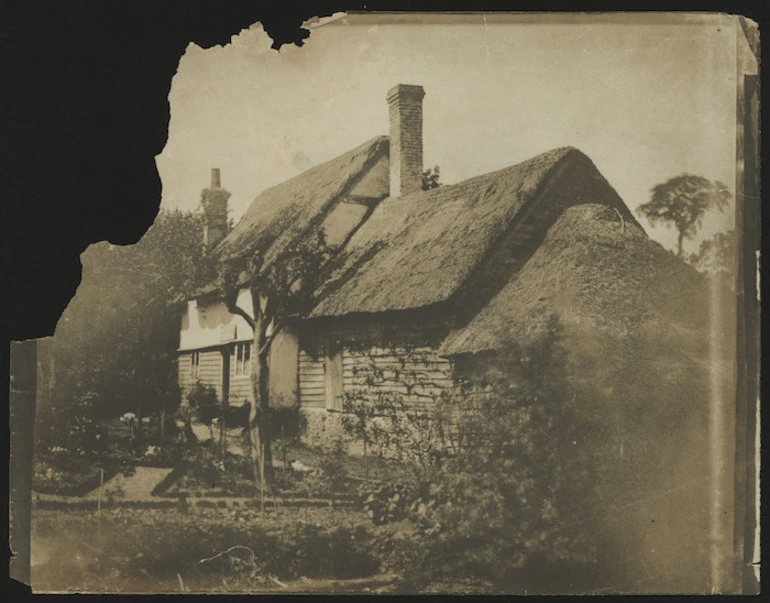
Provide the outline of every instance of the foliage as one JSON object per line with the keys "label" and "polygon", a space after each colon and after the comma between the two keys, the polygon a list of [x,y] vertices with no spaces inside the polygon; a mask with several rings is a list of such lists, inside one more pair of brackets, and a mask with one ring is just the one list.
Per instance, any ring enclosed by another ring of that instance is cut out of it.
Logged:
{"label": "foliage", "polygon": [[711,209],[724,210],[732,197],[726,185],[718,181],[712,182],[703,177],[684,173],[652,188],[650,201],[636,208],[639,215],[647,218],[653,226],[659,221],[672,224],[679,233],[677,253],[679,257],[683,257],[683,240],[693,238],[701,227],[704,214]]}
{"label": "foliage", "polygon": [[222,408],[215,387],[196,382],[187,394],[187,404],[192,418],[201,423],[206,425],[210,425],[214,419],[220,417],[222,413]]}
{"label": "foliage", "polygon": [[433,189],[441,186],[440,177],[440,169],[438,165],[434,166],[434,167],[424,171],[422,174],[422,190],[428,190]]}
{"label": "foliage", "polygon": [[574,401],[564,394],[570,391],[566,381],[564,356],[557,344],[558,328],[554,322],[549,333],[526,349],[509,349],[500,363],[504,371],[486,374],[484,394],[465,402],[456,421],[457,454],[447,459],[434,496],[439,501],[431,510],[426,503],[424,518],[433,518],[432,527],[440,527],[437,545],[449,555],[460,556],[478,571],[487,572],[494,578],[505,581],[516,571],[528,567],[535,559],[539,563],[589,563],[593,554],[589,534],[582,529],[576,512],[592,502],[590,461],[584,453],[581,429],[573,408]]}
{"label": "foliage", "polygon": [[370,453],[379,458],[396,460],[405,464],[418,480],[425,479],[442,453],[442,443],[437,435],[440,425],[439,416],[435,408],[427,409],[421,408],[407,402],[403,395],[388,391],[382,391],[378,388],[364,396],[359,392],[346,392],[344,399],[345,414],[342,421],[343,430],[348,435],[364,442],[366,455]]}
{"label": "foliage", "polygon": [[[383,369],[378,366],[374,358],[368,357],[364,364],[355,368],[354,373],[358,385],[344,393],[342,425],[343,431],[348,437],[363,442],[365,470],[368,470],[368,454],[384,459],[391,459],[403,462],[414,475],[417,481],[424,481],[435,467],[445,448],[442,438],[442,427],[446,421],[442,414],[445,408],[436,406],[433,399],[426,400],[426,404],[420,405],[409,402],[402,393],[379,387],[386,379]],[[416,386],[430,385],[430,378],[416,370],[398,369],[393,378],[409,391],[413,391]],[[398,357],[399,351],[395,346],[390,346],[390,353]]]}
{"label": "foliage", "polygon": [[712,238],[703,240],[700,245],[698,252],[690,254],[687,262],[704,274],[719,278],[728,279],[735,273],[737,256],[737,243],[734,229],[724,232],[716,233]]}
{"label": "foliage", "polygon": [[324,232],[321,228],[316,234],[289,245],[277,259],[266,262],[263,254],[258,251],[241,255],[224,262],[218,274],[220,289],[225,295],[229,306],[234,308],[238,293],[243,286],[253,291],[255,300],[262,298],[264,307],[258,308],[268,324],[272,322],[276,327],[285,323],[286,319],[301,316],[311,309],[314,304],[313,294],[316,290],[321,269],[331,255],[333,248],[327,245]]}
{"label": "foliage", "polygon": [[[584,442],[582,424],[575,411],[576,394],[567,381],[565,354],[559,345],[560,327],[554,318],[543,336],[524,347],[513,347],[498,354],[494,361],[484,362],[464,388],[439,400],[432,415],[423,414],[421,429],[428,427],[436,434],[421,461],[419,452],[410,460],[422,469],[413,473],[415,479],[400,491],[383,488],[367,495],[368,506],[377,522],[398,521],[406,511],[419,528],[399,545],[407,548],[422,547],[421,555],[408,554],[408,573],[441,573],[443,567],[507,585],[535,567],[573,567],[591,563],[595,552],[590,532],[579,513],[593,503],[591,462]],[[406,461],[410,447],[404,447]],[[438,454],[439,442],[444,453]]]}
{"label": "foliage", "polygon": [[38,420],[43,419],[36,427],[35,449],[37,457],[46,459],[52,470],[68,472],[89,471],[93,464],[99,462],[108,444],[108,438],[100,423],[102,410],[98,395],[91,391],[86,391],[76,400],[52,400],[49,406],[39,411]]}
{"label": "foliage", "polygon": [[229,466],[225,467],[218,452],[212,448],[196,445],[188,447],[185,453],[185,464],[187,468],[184,482],[202,485],[206,489],[213,489],[218,487],[227,489],[227,485],[232,485],[235,471]]}
{"label": "foliage", "polygon": [[379,484],[375,486],[366,485],[359,489],[358,495],[360,504],[367,515],[375,525],[380,525],[395,522],[405,518],[409,509],[409,505],[413,497],[413,493],[405,484]]}
{"label": "foliage", "polygon": [[[272,464],[269,395],[269,370],[268,359],[272,343],[290,319],[305,315],[315,304],[314,294],[317,290],[322,269],[334,251],[326,242],[324,230],[320,228],[314,236],[309,236],[288,245],[277,258],[266,258],[263,250],[256,249],[221,263],[217,275],[218,288],[223,294],[225,304],[229,311],[242,317],[254,330],[254,337],[251,369],[255,403],[249,418],[253,464],[257,467],[256,455],[264,453],[265,478],[272,479]],[[237,305],[238,294],[243,287],[250,289],[253,306],[251,315]]]}
{"label": "foliage", "polygon": [[195,288],[205,264],[202,260],[202,220],[199,214],[161,210],[154,223],[140,241],[133,245],[122,247],[103,242],[89,247],[82,255],[83,275],[79,289],[58,323],[54,339],[55,384],[50,403],[38,409],[38,452],[42,453],[66,431],[87,416],[95,424],[130,411],[139,417],[173,411],[179,400],[175,362],[179,328],[179,310],[171,304],[182,299]]}

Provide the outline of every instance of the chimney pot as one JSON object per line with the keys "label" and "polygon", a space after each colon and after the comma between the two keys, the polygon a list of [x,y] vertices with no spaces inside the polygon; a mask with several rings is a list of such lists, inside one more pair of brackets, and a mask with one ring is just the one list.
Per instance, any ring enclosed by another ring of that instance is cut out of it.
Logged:
{"label": "chimney pot", "polygon": [[211,189],[217,189],[221,187],[220,170],[219,168],[212,168],[211,173]]}
{"label": "chimney pot", "polygon": [[390,196],[394,197],[406,195],[422,189],[423,157],[422,116],[422,101],[425,94],[423,87],[418,85],[397,84],[387,92],[387,101],[389,106],[390,130],[389,140],[390,146]]}

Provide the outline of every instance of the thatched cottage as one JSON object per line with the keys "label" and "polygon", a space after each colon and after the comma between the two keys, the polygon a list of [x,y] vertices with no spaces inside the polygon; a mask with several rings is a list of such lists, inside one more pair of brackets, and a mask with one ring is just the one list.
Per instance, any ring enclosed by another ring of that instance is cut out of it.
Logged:
{"label": "thatched cottage", "polygon": [[[422,190],[422,87],[398,85],[389,92],[390,132],[261,193],[231,233],[222,229],[222,196],[216,173],[208,199],[219,199],[209,233],[214,254],[222,260],[258,252],[271,261],[296,242],[322,229],[339,251],[326,263],[312,310],[282,331],[272,346],[270,361],[270,404],[295,409],[304,420],[304,441],[318,445],[339,432],[344,399],[398,393],[409,405],[430,404],[463,377],[474,378],[493,365],[498,352],[536,336],[552,316],[559,317],[572,380],[565,397],[573,398],[583,385],[585,418],[594,426],[583,435],[596,454],[601,526],[614,535],[615,548],[605,554],[643,564],[648,572],[670,573],[673,558],[681,572],[670,577],[672,590],[703,590],[708,536],[707,404],[715,396],[731,396],[734,342],[721,339],[734,330],[734,317],[723,311],[725,323],[717,326],[712,309],[719,294],[700,274],[648,237],[623,201],[586,155],[574,148],[557,148],[518,164],[451,185]],[[252,332],[244,318],[229,313],[214,287],[189,303],[182,320],[178,378],[184,390],[197,380],[211,385],[232,404],[251,402],[250,367]],[[249,290],[241,290],[238,304],[251,313]]]}
{"label": "thatched cottage", "polygon": [[[544,308],[561,314],[568,323],[625,329],[651,305],[669,303],[670,295],[649,296],[651,283],[662,284],[661,273],[686,284],[699,276],[647,237],[626,205],[585,154],[574,148],[555,149],[518,164],[451,185],[422,190],[422,87],[399,84],[387,93],[391,132],[261,193],[227,236],[218,223],[211,226],[213,253],[222,260],[258,250],[269,261],[298,240],[320,229],[339,250],[327,265],[315,308],[278,335],[270,356],[270,396],[272,405],[297,408],[306,423],[305,438],[312,443],[335,431],[345,394],[399,392],[408,403],[426,404],[454,384],[459,373],[473,370],[474,361],[535,329]],[[250,367],[252,330],[242,317],[229,313],[214,287],[189,303],[182,319],[179,355],[179,380],[183,391],[196,381],[214,386],[233,405],[251,402]],[[238,305],[251,313],[250,292],[243,288]],[[215,171],[211,189],[219,190],[219,174]],[[372,366],[378,381],[371,383]]]}

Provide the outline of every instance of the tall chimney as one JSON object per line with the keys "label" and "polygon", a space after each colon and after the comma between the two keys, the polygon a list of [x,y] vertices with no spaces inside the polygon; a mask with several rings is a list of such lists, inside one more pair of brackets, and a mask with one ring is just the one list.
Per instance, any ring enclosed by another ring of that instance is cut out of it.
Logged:
{"label": "tall chimney", "polygon": [[202,191],[201,201],[204,217],[204,245],[206,250],[212,249],[228,234],[228,200],[231,194],[221,187],[220,168],[212,168],[211,173],[211,187]]}
{"label": "tall chimney", "polygon": [[390,197],[403,196],[422,189],[423,155],[422,124],[422,101],[425,94],[423,86],[399,84],[388,91],[387,98],[389,109],[390,131],[389,139],[390,149]]}

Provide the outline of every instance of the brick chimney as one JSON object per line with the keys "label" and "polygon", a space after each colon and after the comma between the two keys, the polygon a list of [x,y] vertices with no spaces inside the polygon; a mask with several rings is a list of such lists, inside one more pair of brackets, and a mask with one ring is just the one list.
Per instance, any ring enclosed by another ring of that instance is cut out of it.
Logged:
{"label": "brick chimney", "polygon": [[207,251],[214,248],[228,233],[228,200],[231,194],[221,187],[220,170],[214,167],[211,171],[211,187],[202,191],[201,200],[204,217],[204,245]]}
{"label": "brick chimney", "polygon": [[387,96],[389,111],[390,130],[389,134],[390,154],[390,197],[402,196],[422,189],[423,155],[422,122],[422,101],[425,94],[423,86],[399,84],[388,91]]}

